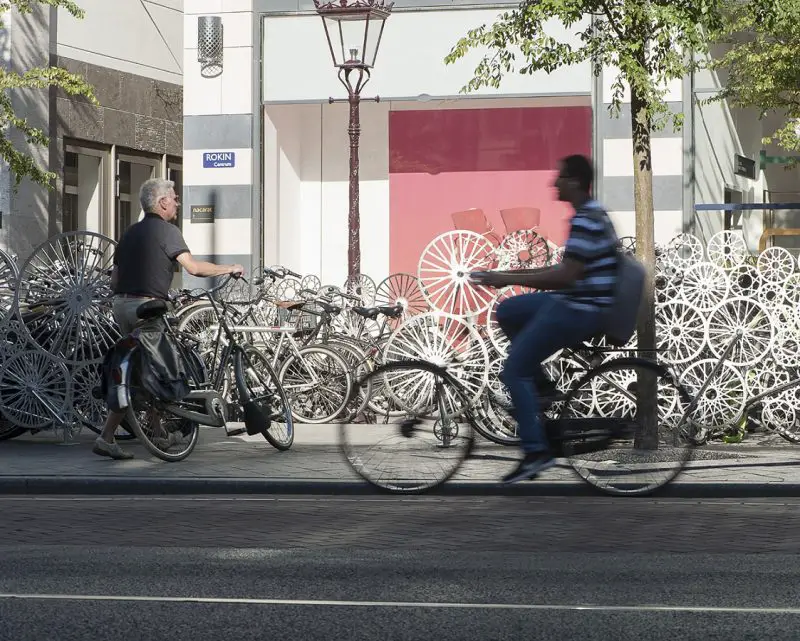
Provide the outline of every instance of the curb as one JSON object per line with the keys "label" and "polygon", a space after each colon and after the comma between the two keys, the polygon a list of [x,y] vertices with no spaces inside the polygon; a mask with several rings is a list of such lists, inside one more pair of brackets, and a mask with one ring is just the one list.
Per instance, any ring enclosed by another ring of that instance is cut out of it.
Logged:
{"label": "curb", "polygon": [[[324,496],[391,496],[360,480],[318,480],[276,479],[186,478],[110,477],[0,476],[0,495],[179,495],[301,495]],[[534,482],[503,486],[493,481],[452,481],[424,495],[429,496],[552,496],[557,497],[606,496],[587,484],[574,482]],[[681,482],[677,481],[659,490],[652,496],[662,498],[800,498],[800,483],[749,483]]]}

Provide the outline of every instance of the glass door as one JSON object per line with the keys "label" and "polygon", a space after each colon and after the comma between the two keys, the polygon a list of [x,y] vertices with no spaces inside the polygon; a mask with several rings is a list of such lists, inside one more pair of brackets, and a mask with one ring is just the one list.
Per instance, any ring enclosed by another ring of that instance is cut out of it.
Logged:
{"label": "glass door", "polygon": [[118,241],[126,229],[141,218],[143,214],[139,200],[139,190],[144,182],[152,178],[161,177],[161,163],[158,157],[126,151],[118,154],[116,159],[117,191],[115,214],[114,239]]}

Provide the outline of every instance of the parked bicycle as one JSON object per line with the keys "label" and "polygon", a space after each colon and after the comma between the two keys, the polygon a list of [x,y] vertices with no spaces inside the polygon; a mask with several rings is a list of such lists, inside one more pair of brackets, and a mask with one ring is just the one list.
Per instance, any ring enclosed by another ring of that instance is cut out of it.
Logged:
{"label": "parked bicycle", "polygon": [[[175,318],[168,318],[170,307],[167,302],[158,300],[148,301],[138,308],[137,315],[142,321],[132,334],[122,339],[121,344],[125,352],[113,377],[119,396],[121,409],[127,409],[126,424],[151,454],[163,460],[171,462],[183,460],[192,452],[198,442],[199,426],[224,427],[229,437],[246,432],[251,435],[260,434],[276,449],[287,450],[292,446],[294,434],[290,403],[267,357],[253,346],[239,341],[228,320],[232,309],[226,302],[215,299],[214,294],[226,286],[230,280],[229,276],[212,289],[182,290],[177,295],[184,299],[207,300],[226,339],[224,348],[213,372],[209,372],[197,349],[197,339],[174,328]],[[141,348],[138,338],[145,331],[167,332],[185,367],[191,391],[179,402],[167,402],[155,397],[142,386],[139,375],[140,359],[136,357]],[[215,385],[232,365],[235,386],[230,398],[240,410],[245,429],[228,427],[228,405]]]}

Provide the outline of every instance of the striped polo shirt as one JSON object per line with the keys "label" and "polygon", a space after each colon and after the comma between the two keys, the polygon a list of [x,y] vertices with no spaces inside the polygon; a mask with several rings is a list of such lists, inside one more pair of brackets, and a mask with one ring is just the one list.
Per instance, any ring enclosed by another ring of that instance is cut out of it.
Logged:
{"label": "striped polo shirt", "polygon": [[564,250],[563,258],[571,258],[584,264],[584,272],[571,289],[553,292],[571,306],[580,309],[596,311],[608,308],[612,304],[616,279],[618,238],[613,225],[606,211],[597,201],[592,200],[579,207],[571,221],[570,232]]}

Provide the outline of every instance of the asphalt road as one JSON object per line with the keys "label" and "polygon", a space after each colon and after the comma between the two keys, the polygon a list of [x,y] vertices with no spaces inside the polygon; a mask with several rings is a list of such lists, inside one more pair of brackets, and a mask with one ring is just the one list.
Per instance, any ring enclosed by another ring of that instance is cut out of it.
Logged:
{"label": "asphalt road", "polygon": [[0,498],[0,641],[122,640],[217,641],[221,639],[353,640],[578,639],[584,640],[797,639],[800,616],[796,585],[800,568],[800,500],[716,500],[492,497],[482,498],[199,498],[14,498]]}

